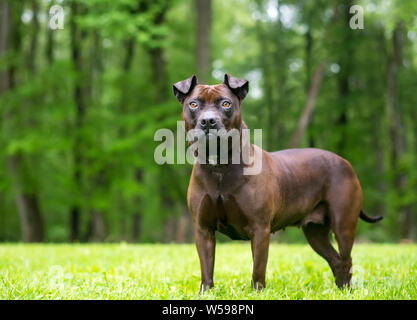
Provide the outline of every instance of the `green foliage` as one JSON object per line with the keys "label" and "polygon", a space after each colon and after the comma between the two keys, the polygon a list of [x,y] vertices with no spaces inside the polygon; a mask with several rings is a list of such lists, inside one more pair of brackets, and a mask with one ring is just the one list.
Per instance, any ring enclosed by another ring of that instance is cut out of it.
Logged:
{"label": "green foliage", "polygon": [[[152,140],[156,130],[162,128],[176,130],[176,121],[181,119],[181,107],[172,95],[171,84],[195,73],[196,14],[193,0],[120,0],[62,1],[66,13],[64,30],[47,31],[47,19],[42,19],[52,2],[38,0],[40,28],[36,39],[30,2],[13,2],[13,22],[19,26],[13,30],[13,46],[17,40],[17,31],[21,32],[21,49],[11,48],[0,59],[0,73],[14,68],[16,85],[0,95],[0,166],[5,169],[0,171],[0,240],[14,241],[21,239],[15,191],[8,165],[11,156],[21,156],[28,171],[24,189],[35,191],[46,230],[46,241],[67,242],[70,232],[70,210],[75,204],[81,208],[80,224],[82,241],[91,239],[89,232],[93,212],[101,213],[105,227],[105,241],[172,241],[175,237],[178,217],[186,211],[186,194],[191,165],[156,165],[152,154],[158,143]],[[286,148],[303,109],[314,72],[325,58],[327,62],[312,118],[301,142],[300,147],[314,146],[339,153],[351,162],[360,179],[364,194],[363,208],[371,215],[384,213],[386,218],[379,227],[359,223],[358,232],[361,240],[396,241],[405,235],[399,231],[404,224],[400,214],[408,209],[417,225],[417,176],[415,168],[417,164],[417,96],[415,92],[417,73],[417,9],[415,1],[393,1],[363,0],[359,1],[235,0],[225,1],[213,0],[211,30],[211,83],[222,82],[225,71],[250,81],[250,92],[242,107],[243,118],[251,129],[263,128],[263,147],[270,151]],[[405,147],[397,162],[393,164],[392,120],[387,110],[387,65],[393,50],[393,32],[400,21],[404,24],[402,62],[398,70],[396,87],[400,113],[403,121]],[[79,29],[82,69],[78,70],[71,51],[71,6],[75,3],[82,8],[74,20]],[[350,30],[345,19],[349,5],[356,2],[365,8],[365,30]],[[74,91],[79,86],[84,94],[85,110],[80,121]],[[302,232],[291,231],[278,236],[280,241],[303,241]],[[139,216],[139,238],[134,238],[133,222]],[[400,189],[395,182],[401,174],[407,178]],[[73,156],[77,150],[83,157],[78,165]],[[53,48],[53,60],[46,53],[48,44]],[[74,171],[80,170],[81,181],[76,181]],[[192,234],[189,220],[188,235]],[[30,69],[30,60],[36,68]],[[347,83],[348,91],[341,89]]]}

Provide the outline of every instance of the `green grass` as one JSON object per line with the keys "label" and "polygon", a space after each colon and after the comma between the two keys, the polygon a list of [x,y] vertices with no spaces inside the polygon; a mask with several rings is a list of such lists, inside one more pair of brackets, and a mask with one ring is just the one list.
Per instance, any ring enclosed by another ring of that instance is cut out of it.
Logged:
{"label": "green grass", "polygon": [[340,290],[336,288],[332,274],[326,262],[307,245],[293,245],[271,244],[267,272],[267,288],[261,293],[251,291],[250,284],[252,265],[250,243],[217,244],[214,281],[215,288],[202,296],[198,295],[200,272],[195,245],[159,245],[99,244],[62,245],[52,244],[39,245],[17,244],[0,244],[0,299],[417,299],[417,245],[385,245],[355,244],[353,252],[354,273],[352,290]]}

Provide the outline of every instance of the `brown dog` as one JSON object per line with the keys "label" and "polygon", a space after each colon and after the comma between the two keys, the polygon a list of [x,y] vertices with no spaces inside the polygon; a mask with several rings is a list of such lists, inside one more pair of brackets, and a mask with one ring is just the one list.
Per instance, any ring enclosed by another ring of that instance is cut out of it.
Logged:
{"label": "brown dog", "polygon": [[[215,230],[221,232],[233,239],[250,239],[253,259],[252,288],[261,289],[265,287],[265,276],[268,254],[270,234],[287,226],[300,226],[312,248],[328,262],[334,275],[338,287],[349,286],[351,277],[351,254],[358,217],[370,223],[379,221],[383,217],[368,217],[362,210],[362,190],[357,177],[348,161],[333,153],[318,149],[292,149],[269,153],[251,144],[251,150],[258,148],[262,153],[262,171],[256,175],[243,175],[244,163],[216,165],[195,163],[193,169],[188,190],[187,201],[194,225],[195,240],[200,260],[202,280],[200,290],[205,291],[213,286],[213,275],[215,251]],[[249,89],[248,81],[238,79],[226,74],[222,84],[214,85],[200,85],[195,76],[173,84],[174,94],[183,107],[182,114],[186,130],[200,129],[207,133],[209,129],[234,129],[241,130],[246,127],[241,117],[240,106]],[[339,249],[339,254],[331,244],[329,234],[331,229],[334,233]]]}

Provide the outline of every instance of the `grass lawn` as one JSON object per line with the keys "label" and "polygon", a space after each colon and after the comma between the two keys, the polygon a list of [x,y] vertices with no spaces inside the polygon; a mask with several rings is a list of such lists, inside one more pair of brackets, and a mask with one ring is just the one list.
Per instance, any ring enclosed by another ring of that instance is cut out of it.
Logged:
{"label": "grass lawn", "polygon": [[215,288],[202,296],[198,295],[200,279],[200,269],[196,250],[194,244],[180,245],[151,244],[147,245],[115,244],[81,244],[77,245],[61,244],[0,244],[0,299],[417,299],[417,245],[363,244],[355,244],[353,251],[354,274],[353,279],[353,290],[339,290],[335,287],[333,276],[327,263],[307,245],[297,245],[271,244],[267,272],[267,288],[261,293],[251,291],[250,284],[252,265],[249,242],[236,242],[229,244],[217,244],[214,279]]}

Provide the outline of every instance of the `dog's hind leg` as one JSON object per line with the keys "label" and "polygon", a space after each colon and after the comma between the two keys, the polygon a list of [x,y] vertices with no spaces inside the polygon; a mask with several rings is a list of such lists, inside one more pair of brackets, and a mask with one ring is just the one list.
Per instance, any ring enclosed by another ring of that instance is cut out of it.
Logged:
{"label": "dog's hind leg", "polygon": [[339,255],[332,245],[330,241],[330,226],[327,220],[322,224],[309,223],[303,226],[302,229],[307,240],[311,246],[314,250],[316,252],[326,260],[330,266],[335,278],[337,278],[337,272],[340,266],[341,259]]}
{"label": "dog's hind leg", "polygon": [[328,195],[329,213],[331,228],[338,244],[340,260],[341,262],[336,271],[336,283],[339,288],[346,286],[350,286],[352,262],[351,255],[351,251],[353,246],[357,223],[362,203],[362,193],[358,180],[354,179],[334,187]]}
{"label": "dog's hind leg", "polygon": [[336,285],[340,288],[346,286],[350,287],[350,282],[352,274],[352,266],[351,251],[353,246],[356,227],[356,225],[347,227],[346,222],[333,226],[332,222],[332,228],[338,245],[341,262],[340,266],[338,266],[336,273]]}

